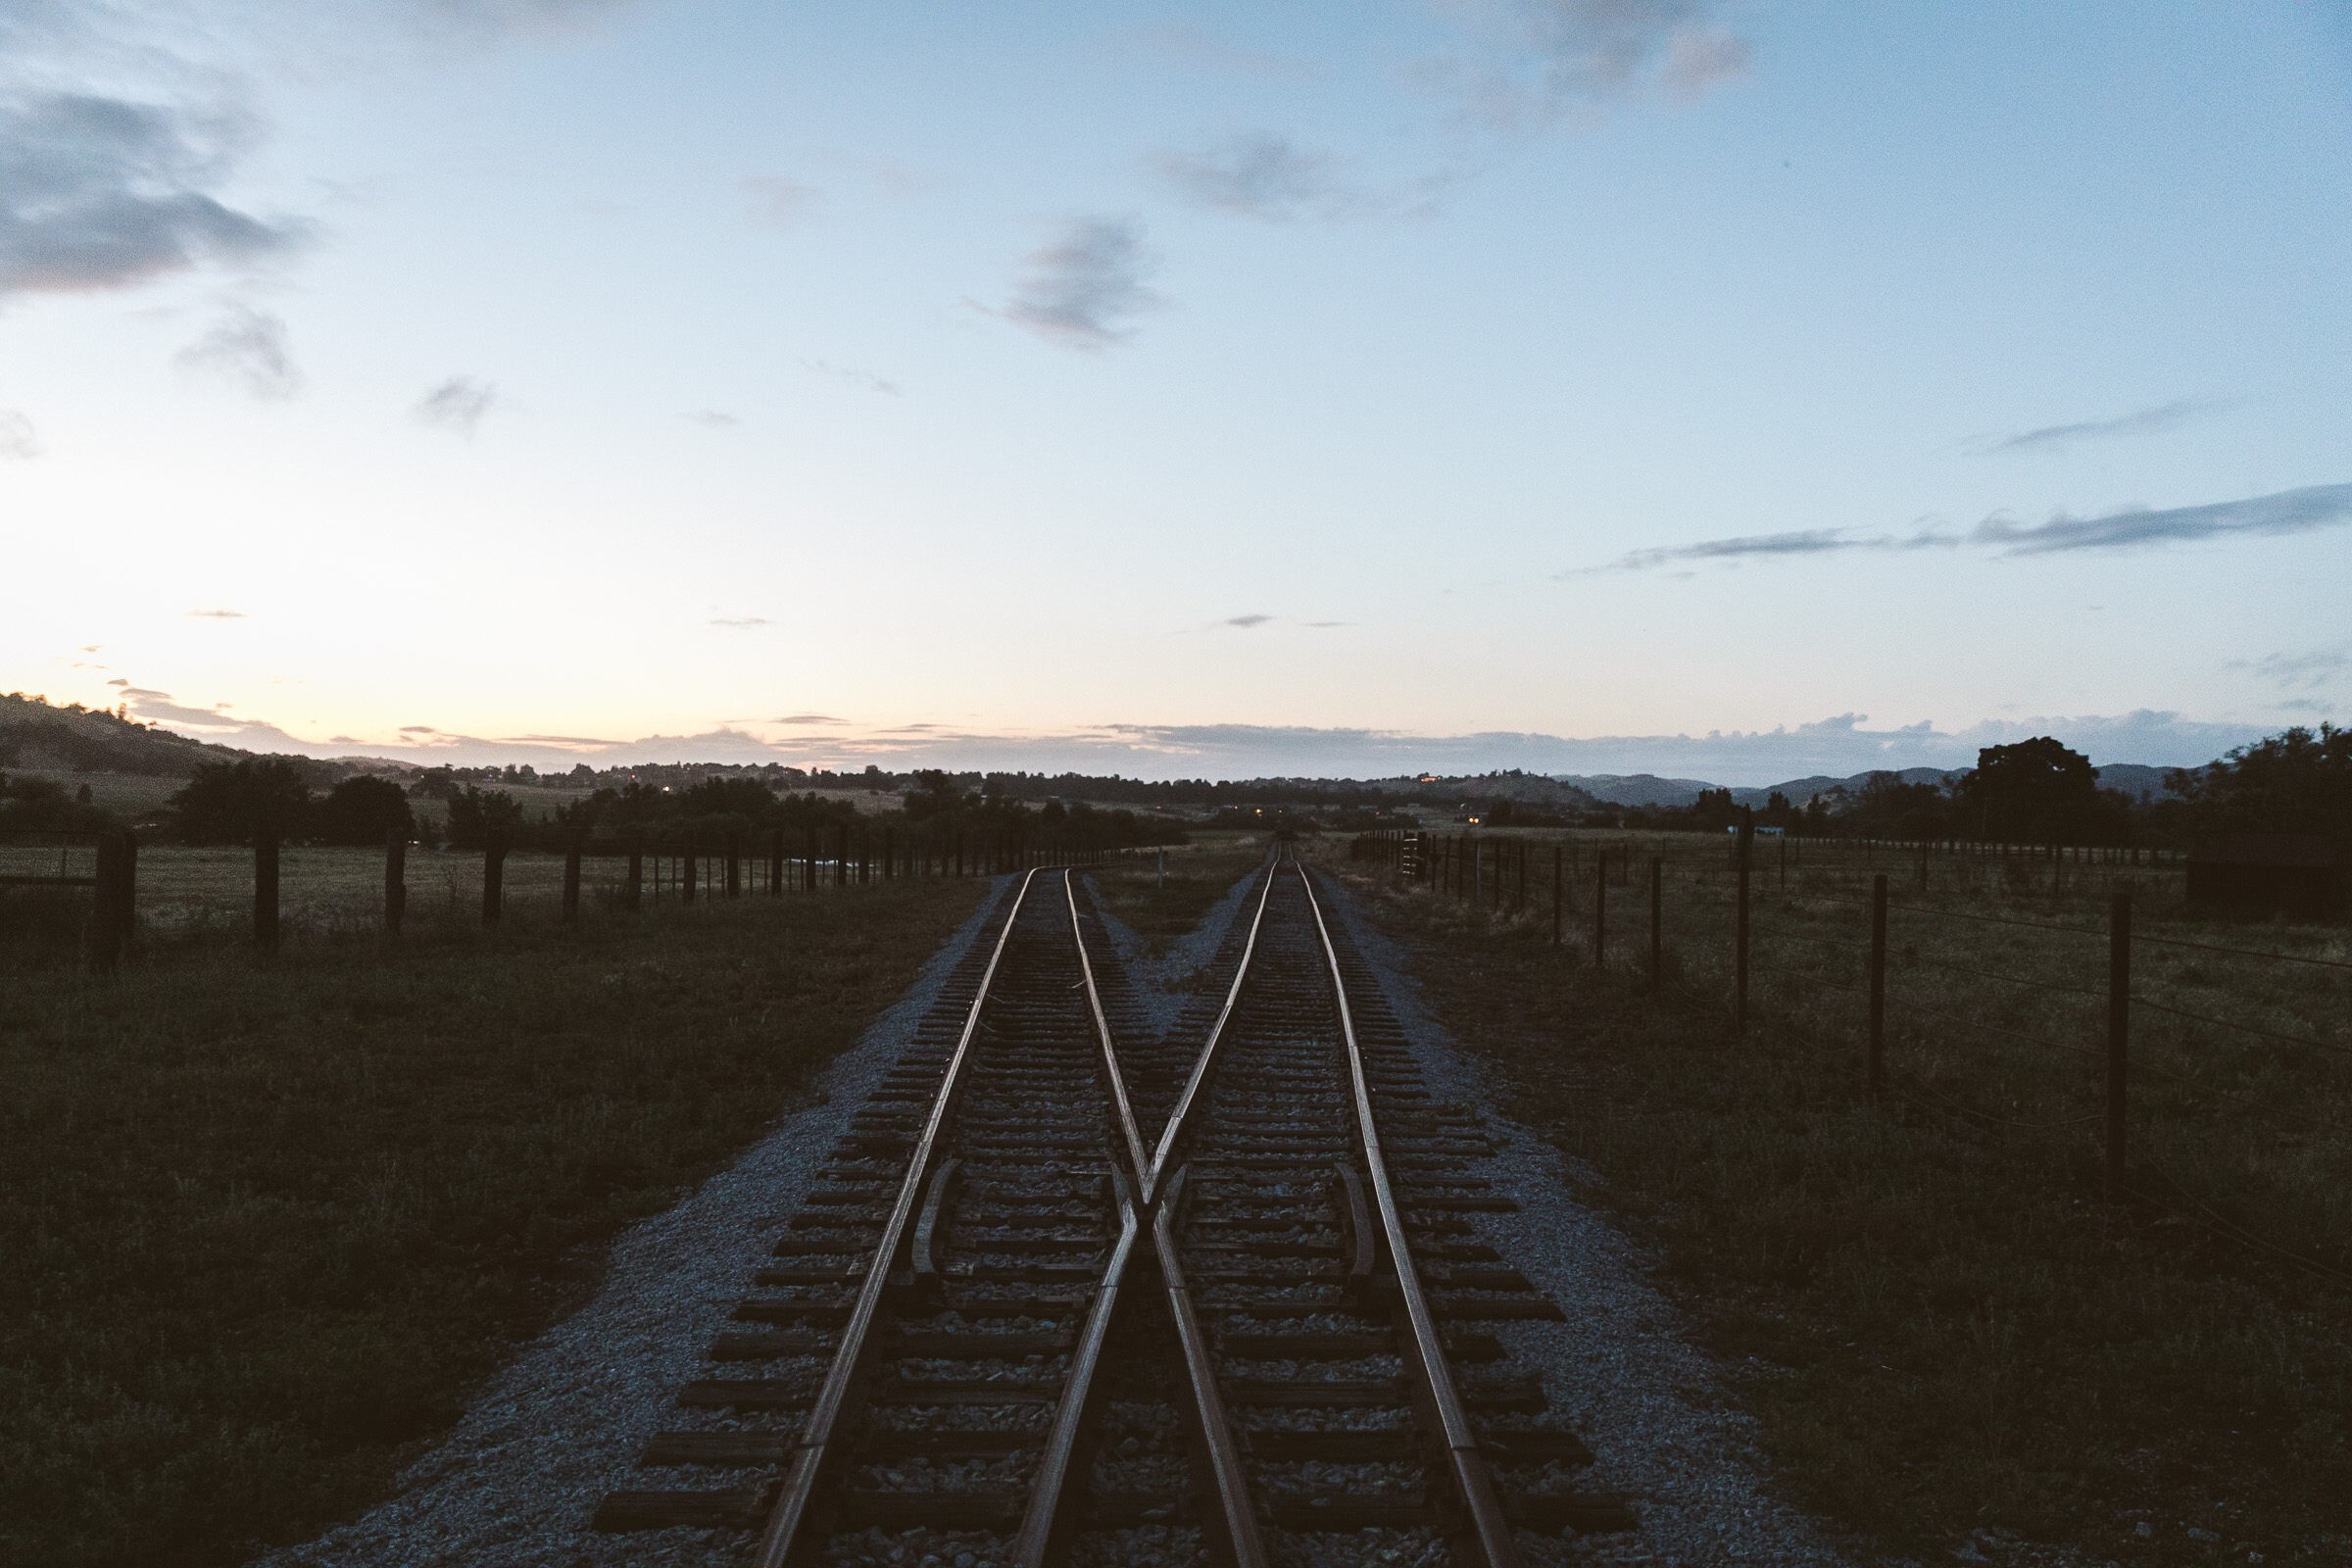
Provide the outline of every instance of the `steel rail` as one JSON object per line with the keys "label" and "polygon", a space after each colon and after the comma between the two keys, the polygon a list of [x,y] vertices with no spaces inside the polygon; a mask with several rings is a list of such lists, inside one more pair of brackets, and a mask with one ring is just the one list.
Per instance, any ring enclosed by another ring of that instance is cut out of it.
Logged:
{"label": "steel rail", "polygon": [[1131,1168],[1139,1185],[1148,1167],[1142,1136],[1098,990],[1075,898],[1075,876],[1065,869],[1063,876],[1065,897],[1070,914],[1073,941],[1079,959],[1087,1001],[1102,1055],[1104,1069]]}
{"label": "steel rail", "polygon": [[1269,1561],[1260,1534],[1246,1473],[1224,1404],[1209,1339],[1201,1327],[1185,1279],[1174,1225],[1188,1167],[1177,1167],[1153,1220],[1152,1237],[1167,1304],[1177,1335],[1192,1394],[1190,1435],[1200,1446],[1223,1535],[1203,1523],[1202,1540],[1216,1568],[1264,1568]]}
{"label": "steel rail", "polygon": [[993,950],[893,1207],[863,1279],[821,1390],[801,1432],[779,1495],[767,1513],[752,1562],[756,1568],[786,1568],[803,1544],[803,1534],[827,1480],[843,1454],[836,1433],[852,1409],[871,1353],[871,1330],[880,1311],[898,1254],[922,1200],[933,1160],[959,1093],[992,986],[1037,870],[1025,874]]}
{"label": "steel rail", "polygon": [[1516,1542],[1455,1383],[1450,1364],[1418,1273],[1382,1151],[1369,1083],[1337,953],[1310,878],[1302,866],[1295,866],[1304,887],[1327,964],[1347,1054],[1358,1133],[1374,1201],[1386,1242],[1409,1337],[1407,1360],[1434,1426],[1485,1563],[1492,1568],[1519,1568]]}
{"label": "steel rail", "polygon": [[1264,883],[1235,976],[1185,1087],[1171,1110],[1148,1170],[1143,1171],[1140,1183],[1142,1203],[1149,1209],[1154,1200],[1161,1177],[1168,1170],[1197,1101],[1205,1088],[1227,1025],[1234,1012],[1250,968],[1280,858],[1278,852],[1263,872]]}

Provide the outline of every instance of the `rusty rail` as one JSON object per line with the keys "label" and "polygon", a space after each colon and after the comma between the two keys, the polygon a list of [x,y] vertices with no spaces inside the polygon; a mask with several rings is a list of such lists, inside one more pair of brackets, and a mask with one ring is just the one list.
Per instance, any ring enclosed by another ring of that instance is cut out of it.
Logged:
{"label": "rusty rail", "polygon": [[934,1158],[960,1090],[996,974],[1037,871],[1026,872],[1003,926],[921,1134],[819,1394],[796,1445],[780,1494],[766,1516],[753,1560],[758,1568],[785,1568],[802,1543],[804,1526],[843,1457],[836,1436],[846,1416],[854,1411],[872,1352],[872,1329],[882,1309],[896,1261],[924,1197]]}
{"label": "rusty rail", "polygon": [[1466,1410],[1414,1260],[1382,1151],[1369,1084],[1340,963],[1311,877],[1298,866],[1328,966],[1348,1058],[1359,1143],[1398,1296],[1397,1313],[1408,1331],[1405,1359],[1427,1431],[1444,1446],[1446,1462],[1476,1539],[1479,1560],[1493,1568],[1517,1568],[1520,1558],[1512,1531]]}

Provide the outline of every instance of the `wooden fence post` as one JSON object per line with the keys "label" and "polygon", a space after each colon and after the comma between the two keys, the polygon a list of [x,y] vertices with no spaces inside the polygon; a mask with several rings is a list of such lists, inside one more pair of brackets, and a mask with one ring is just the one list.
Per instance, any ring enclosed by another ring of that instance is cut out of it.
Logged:
{"label": "wooden fence post", "polygon": [[691,905],[697,901],[699,876],[699,847],[690,833],[687,839],[681,858],[681,871],[680,894],[681,902]]}
{"label": "wooden fence post", "polygon": [[405,866],[408,831],[395,825],[387,830],[386,852],[384,875],[383,927],[386,936],[396,939],[400,935],[404,920],[407,896],[405,881]]}
{"label": "wooden fence post", "polygon": [[1649,866],[1649,983],[1653,991],[1662,984],[1663,952],[1662,935],[1662,857],[1652,856]]}
{"label": "wooden fence post", "polygon": [[2118,892],[2111,901],[2111,916],[2106,1062],[2105,1146],[2104,1190],[2109,1201],[2119,1200],[2125,1194],[2127,1135],[2126,1106],[2130,1022],[2130,981],[2132,927],[2132,895]]}
{"label": "wooden fence post", "polygon": [[562,889],[562,919],[567,923],[577,920],[580,899],[584,829],[575,828],[567,839]]}
{"label": "wooden fence post", "polygon": [[1550,943],[1555,948],[1559,947],[1562,939],[1563,884],[1562,868],[1563,855],[1561,847],[1555,843],[1552,859],[1552,898]]}
{"label": "wooden fence post", "polygon": [[275,955],[279,945],[279,839],[274,827],[256,830],[253,843],[255,883],[253,914],[255,947],[264,954]]}
{"label": "wooden fence post", "polygon": [[1874,1103],[1882,1098],[1884,1086],[1884,1051],[1887,892],[1887,877],[1883,873],[1874,874],[1872,889],[1868,993],[1868,1027],[1866,1041],[1866,1090]]}
{"label": "wooden fence post", "polygon": [[111,971],[116,965],[130,927],[128,907],[132,902],[131,857],[135,855],[134,842],[127,833],[102,835],[96,843],[92,914],[85,945],[91,967],[100,972]]}
{"label": "wooden fence post", "polygon": [[622,898],[624,907],[633,911],[641,906],[644,877],[644,858],[642,829],[630,828],[625,838],[627,860],[626,877]]}
{"label": "wooden fence post", "polygon": [[730,832],[724,841],[724,896],[729,899],[735,899],[741,896],[742,854],[739,836]]}
{"label": "wooden fence post", "polygon": [[1605,967],[1605,942],[1606,928],[1605,915],[1607,856],[1604,848],[1596,852],[1592,936],[1593,963],[1595,967]]}
{"label": "wooden fence post", "polygon": [[768,858],[767,882],[767,892],[771,897],[782,895],[786,863],[785,843],[785,830],[779,826],[773,829]]}
{"label": "wooden fence post", "polygon": [[492,827],[485,830],[483,858],[482,903],[481,919],[485,928],[498,925],[503,913],[503,862],[508,851],[504,828]]}
{"label": "wooden fence post", "polygon": [[1746,1020],[1749,971],[1750,902],[1749,898],[1753,833],[1752,808],[1744,807],[1737,842],[1738,871],[1735,972],[1735,1029],[1743,1029]]}

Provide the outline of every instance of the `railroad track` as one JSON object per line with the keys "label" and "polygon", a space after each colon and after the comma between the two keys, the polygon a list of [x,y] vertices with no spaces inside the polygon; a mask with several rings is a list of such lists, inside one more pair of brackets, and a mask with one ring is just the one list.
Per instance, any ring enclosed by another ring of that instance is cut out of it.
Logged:
{"label": "railroad track", "polygon": [[1492,1329],[1560,1313],[1476,1236],[1476,1216],[1516,1206],[1464,1168],[1490,1151],[1475,1113],[1433,1102],[1370,973],[1327,913],[1310,873],[1278,854],[1261,868],[1212,971],[1221,977],[1163,1043],[1149,1040],[1074,872],[1033,870],[1010,888],[995,943],[960,965],[910,1051],[862,1109],[710,1356],[737,1366],[683,1390],[684,1429],[653,1438],[642,1463],[675,1472],[677,1487],[609,1494],[595,1522],[609,1531],[687,1525],[740,1528],[757,1568],[874,1563],[961,1565],[1398,1563],[1513,1565],[1543,1537],[1632,1528],[1625,1505],[1575,1489],[1587,1453]]}

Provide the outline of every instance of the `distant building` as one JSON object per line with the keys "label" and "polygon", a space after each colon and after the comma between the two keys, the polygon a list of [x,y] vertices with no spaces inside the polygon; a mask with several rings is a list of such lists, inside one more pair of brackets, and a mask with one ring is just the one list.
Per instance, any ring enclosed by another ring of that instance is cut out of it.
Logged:
{"label": "distant building", "polygon": [[2188,860],[2186,894],[2191,902],[2306,915],[2328,915],[2344,909],[2352,883],[2352,864],[2341,846],[2324,837],[2291,835],[2236,835],[2200,842]]}

